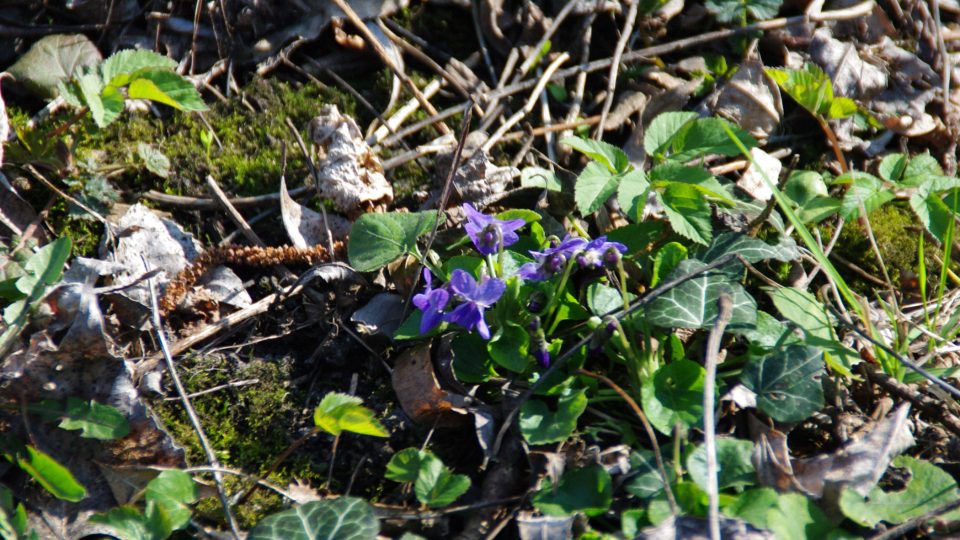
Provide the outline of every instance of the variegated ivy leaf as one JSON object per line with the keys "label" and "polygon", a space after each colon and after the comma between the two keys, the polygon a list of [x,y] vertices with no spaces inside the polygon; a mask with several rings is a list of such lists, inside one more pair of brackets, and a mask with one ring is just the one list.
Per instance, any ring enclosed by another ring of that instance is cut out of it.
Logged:
{"label": "variegated ivy leaf", "polygon": [[[652,302],[645,312],[647,321],[658,326],[669,328],[705,328],[714,324],[718,314],[717,301],[722,293],[730,296],[733,304],[732,316],[729,324],[732,328],[753,326],[756,322],[757,314],[756,302],[739,283],[733,280],[728,273],[717,271],[710,271],[687,281],[668,291]],[[664,282],[701,269],[707,264],[692,258],[681,262]]]}

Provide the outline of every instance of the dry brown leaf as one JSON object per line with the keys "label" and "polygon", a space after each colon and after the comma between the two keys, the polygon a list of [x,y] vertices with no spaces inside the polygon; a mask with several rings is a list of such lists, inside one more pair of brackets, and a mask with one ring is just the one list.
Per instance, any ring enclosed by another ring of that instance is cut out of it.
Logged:
{"label": "dry brown leaf", "polygon": [[335,105],[323,105],[319,115],[312,120],[309,127],[311,138],[321,149],[323,153],[318,174],[318,192],[321,197],[331,198],[340,211],[352,216],[392,202],[394,194],[392,186],[386,181],[381,163],[366,143],[360,129],[352,118],[341,114]]}
{"label": "dry brown leaf", "polygon": [[815,32],[808,51],[814,61],[832,78],[835,94],[859,100],[868,100],[877,96],[887,87],[888,79],[884,70],[864,61],[853,44],[842,42],[832,37],[831,31],[827,28],[820,28]]}
{"label": "dry brown leaf", "polygon": [[739,125],[759,139],[766,139],[779,125],[783,112],[782,100],[779,88],[765,73],[763,64],[758,57],[754,56],[743,63],[735,75],[723,85],[716,97],[715,104],[710,107],[714,113]]}
{"label": "dry brown leaf", "polygon": [[773,194],[767,183],[767,179],[775,184],[779,183],[779,178],[782,167],[780,160],[772,156],[759,148],[752,148],[750,152],[753,159],[736,183],[736,185],[742,189],[754,199],[765,202],[770,200]]}
{"label": "dry brown leaf", "polygon": [[410,347],[398,356],[392,372],[392,384],[402,409],[415,423],[445,427],[454,427],[461,426],[468,421],[467,412],[463,407],[468,403],[468,398],[448,392],[440,387],[430,356],[430,343]]}
{"label": "dry brown leaf", "polygon": [[[281,215],[285,230],[293,245],[302,248],[318,245],[327,245],[328,239],[327,234],[328,230],[322,214],[300,204],[290,196],[286,185],[285,178],[281,177],[281,182],[279,191]],[[334,240],[344,240],[349,233],[351,223],[343,217],[334,214],[328,213],[326,222],[330,225],[329,232]]]}

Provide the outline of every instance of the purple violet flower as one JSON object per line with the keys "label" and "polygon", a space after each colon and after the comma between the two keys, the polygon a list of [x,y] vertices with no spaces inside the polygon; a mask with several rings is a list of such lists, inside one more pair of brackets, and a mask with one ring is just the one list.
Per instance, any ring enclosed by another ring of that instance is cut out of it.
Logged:
{"label": "purple violet flower", "polygon": [[483,214],[478,211],[469,203],[465,203],[462,208],[466,214],[468,220],[464,228],[479,253],[483,255],[491,255],[498,252],[501,246],[498,242],[502,241],[502,247],[507,247],[517,242],[519,238],[515,231],[526,225],[524,219],[500,220],[494,217]]}
{"label": "purple violet flower", "polygon": [[600,268],[604,263],[615,265],[621,255],[627,251],[627,247],[623,244],[618,242],[608,242],[605,236],[601,236],[586,244],[582,252],[577,255],[577,262],[581,268]]}
{"label": "purple violet flower", "polygon": [[588,242],[582,238],[567,235],[562,242],[541,252],[530,251],[531,255],[536,259],[536,263],[527,263],[521,266],[517,273],[524,279],[538,281],[547,279],[561,271],[568,260],[579,252]]}
{"label": "purple violet flower", "polygon": [[450,295],[444,288],[432,289],[432,276],[428,268],[423,268],[423,277],[425,284],[425,289],[423,293],[418,294],[413,297],[412,301],[415,306],[423,312],[420,327],[420,333],[425,334],[437,326],[443,319],[443,310],[446,306],[449,300]]}
{"label": "purple violet flower", "polygon": [[485,339],[490,339],[490,331],[484,319],[484,310],[494,304],[502,295],[506,288],[505,282],[496,278],[483,277],[478,283],[470,274],[461,269],[455,269],[452,273],[448,286],[454,295],[454,297],[463,302],[443,317],[444,321],[455,323],[470,331],[475,328],[480,336]]}

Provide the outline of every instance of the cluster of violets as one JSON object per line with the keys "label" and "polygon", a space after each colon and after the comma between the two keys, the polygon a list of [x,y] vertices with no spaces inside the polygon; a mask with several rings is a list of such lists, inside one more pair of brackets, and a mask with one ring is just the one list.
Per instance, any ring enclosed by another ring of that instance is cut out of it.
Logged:
{"label": "cluster of violets", "polygon": [[[413,303],[422,313],[420,330],[422,334],[430,331],[442,322],[457,324],[469,331],[475,330],[484,339],[490,339],[490,330],[484,318],[484,311],[500,299],[506,288],[506,283],[500,278],[483,275],[479,281],[462,269],[453,270],[448,283],[435,289],[432,274],[425,268],[423,272],[425,290],[413,297]],[[602,236],[590,241],[568,235],[561,241],[556,241],[546,250],[529,252],[535,261],[521,266],[517,273],[520,278],[531,281],[546,280],[565,270],[572,259],[580,268],[595,269],[604,266],[616,267],[627,248],[622,243],[608,241]],[[516,232],[526,224],[523,219],[503,220],[479,212],[467,202],[463,207],[467,220],[464,229],[478,252],[486,257],[494,255],[520,240]]]}

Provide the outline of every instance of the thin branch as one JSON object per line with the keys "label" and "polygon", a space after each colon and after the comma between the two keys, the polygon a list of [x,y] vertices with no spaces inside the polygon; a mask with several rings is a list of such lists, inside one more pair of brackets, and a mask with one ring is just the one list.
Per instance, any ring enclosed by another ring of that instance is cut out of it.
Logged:
{"label": "thin branch", "polygon": [[[220,469],[221,465],[212,448],[177,372],[166,338],[160,318],[160,313],[154,280],[149,279],[152,321],[167,369],[185,409],[190,422],[197,434],[199,442],[211,467]],[[238,526],[232,512],[223,483],[223,475],[218,471],[214,471],[213,474],[219,498],[222,505],[227,522],[234,539],[240,540],[241,536]],[[145,268],[148,272],[151,268]],[[147,266],[146,261],[143,266]]]}
{"label": "thin branch", "polygon": [[608,116],[614,100],[617,80],[620,63],[625,48],[632,32],[638,13],[640,0],[633,0],[630,5],[624,26],[615,48],[614,54],[611,60],[606,91],[607,92],[601,112],[601,118],[594,136],[595,139],[600,140],[603,134]]}
{"label": "thin branch", "polygon": [[717,367],[721,341],[726,327],[732,317],[732,301],[729,295],[721,294],[717,301],[718,315],[707,341],[705,360],[705,374],[703,403],[704,409],[704,435],[706,456],[707,488],[709,503],[708,515],[711,540],[720,540],[718,467],[716,453],[715,399],[716,377]]}

